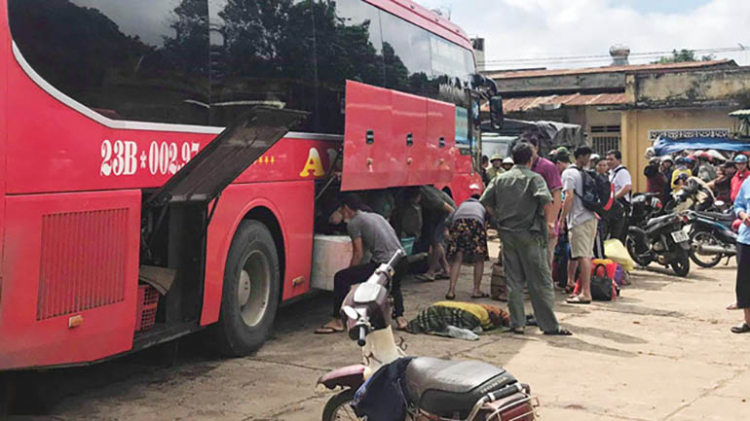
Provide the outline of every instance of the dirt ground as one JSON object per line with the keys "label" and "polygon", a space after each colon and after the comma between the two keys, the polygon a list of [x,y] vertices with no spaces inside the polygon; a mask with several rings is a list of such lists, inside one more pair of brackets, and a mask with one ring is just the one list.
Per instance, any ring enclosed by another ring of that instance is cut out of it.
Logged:
{"label": "dirt ground", "polygon": [[[531,387],[541,405],[538,411],[543,420],[653,420],[670,421],[703,420],[750,420],[750,335],[733,335],[728,329],[741,318],[741,313],[724,310],[733,299],[735,268],[733,259],[731,265],[710,270],[694,269],[686,280],[658,268],[633,273],[633,285],[624,289],[619,301],[580,307],[564,304],[560,294],[556,311],[563,325],[575,332],[573,337],[548,337],[531,328],[522,336],[497,332],[483,335],[477,342],[404,334],[408,354],[458,359],[477,359],[502,366]],[[317,336],[311,332],[328,318],[330,295],[320,294],[282,308],[272,337],[257,355],[245,359],[220,360],[203,353],[199,336],[180,341],[176,358],[168,346],[91,367],[19,375],[22,409],[28,414],[49,415],[62,420],[283,420],[288,421],[319,420],[325,403],[332,393],[315,388],[316,379],[330,369],[359,362],[360,354],[355,343],[342,336]],[[448,281],[424,284],[408,279],[404,286],[408,317],[444,296]],[[468,299],[470,292],[470,267],[463,268],[458,299]],[[489,290],[489,264],[484,287]]]}

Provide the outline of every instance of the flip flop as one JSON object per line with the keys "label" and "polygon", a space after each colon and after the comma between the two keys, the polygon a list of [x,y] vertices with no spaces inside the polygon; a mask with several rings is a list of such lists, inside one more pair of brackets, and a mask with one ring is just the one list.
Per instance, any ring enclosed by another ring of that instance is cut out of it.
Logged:
{"label": "flip flop", "polygon": [[440,273],[435,275],[435,280],[449,280],[450,278],[451,277],[447,274],[443,272]]}
{"label": "flip flop", "polygon": [[746,333],[750,332],[750,326],[746,323],[742,323],[738,325],[731,328],[731,332],[734,333],[739,334]]}
{"label": "flip flop", "polygon": [[512,334],[523,335],[524,333],[524,329],[521,327],[517,327],[515,328],[510,328],[510,332],[514,333]]}
{"label": "flip flop", "polygon": [[316,329],[314,333],[317,334],[328,334],[341,333],[345,330],[342,328],[340,329],[329,326],[321,326],[320,328]]}
{"label": "flip flop", "polygon": [[575,297],[569,298],[565,301],[569,304],[576,304],[587,305],[591,303],[591,301],[582,299],[579,295]]}
{"label": "flip flop", "polygon": [[433,282],[435,281],[435,277],[428,277],[427,275],[423,274],[418,274],[420,275],[415,275],[414,278],[420,281],[427,282]]}
{"label": "flip flop", "polygon": [[448,293],[445,295],[445,299],[448,300],[455,300],[456,297],[455,294]]}
{"label": "flip flop", "polygon": [[473,295],[472,294],[471,299],[479,299],[488,298],[489,296],[489,294],[483,292],[479,295]]}
{"label": "flip flop", "polygon": [[559,336],[572,336],[572,332],[564,328],[558,326],[557,330],[549,332],[544,332],[544,335]]}
{"label": "flip flop", "polygon": [[726,307],[727,310],[737,310],[739,309],[736,303],[733,303]]}

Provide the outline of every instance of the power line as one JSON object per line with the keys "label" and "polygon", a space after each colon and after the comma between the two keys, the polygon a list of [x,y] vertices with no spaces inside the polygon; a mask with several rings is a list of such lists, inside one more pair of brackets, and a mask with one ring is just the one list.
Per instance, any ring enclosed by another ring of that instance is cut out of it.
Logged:
{"label": "power line", "polygon": [[[583,62],[604,61],[613,59],[610,55],[585,55],[583,56],[564,56],[537,58],[496,59],[488,60],[478,63],[488,65],[494,64],[497,65],[508,63],[508,64],[529,63],[553,63],[576,62]],[[725,47],[698,49],[689,50],[697,54],[705,54],[737,52],[745,51],[742,46],[733,47]],[[630,53],[629,57],[646,59],[649,58],[656,58],[671,54],[676,50],[669,51],[638,52]]]}

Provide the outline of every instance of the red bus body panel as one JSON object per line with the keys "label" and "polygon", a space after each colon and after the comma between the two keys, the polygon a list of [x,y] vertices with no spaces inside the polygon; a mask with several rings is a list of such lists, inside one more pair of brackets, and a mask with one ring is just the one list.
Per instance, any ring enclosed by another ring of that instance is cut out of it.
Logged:
{"label": "red bus body panel", "polygon": [[[43,195],[9,196],[7,200],[3,269],[4,274],[2,296],[0,300],[0,369],[92,361],[130,350],[134,337],[138,271],[141,195],[139,190],[125,191]],[[98,220],[98,215],[117,210],[123,216],[114,227],[108,223],[112,219]],[[107,290],[112,291],[114,303],[93,307],[97,300],[107,299]],[[82,315],[83,323],[80,327],[68,328],[69,318]],[[64,218],[53,228],[44,225],[45,218]],[[96,265],[110,266],[118,269],[101,273]],[[71,290],[75,290],[77,299],[91,300],[91,302],[72,302]],[[45,314],[47,309],[64,314],[56,317]],[[102,243],[85,242],[91,236],[101,239]],[[76,222],[63,219],[76,214],[81,215]],[[66,312],[65,309],[81,309]]]}
{"label": "red bus body panel", "polygon": [[[271,211],[277,219],[283,230],[284,249],[277,251],[286,255],[286,268],[284,272],[283,295],[284,300],[294,297],[309,291],[310,274],[312,257],[312,237],[314,209],[314,184],[306,181],[297,182],[232,185],[226,189],[222,196],[209,229],[206,273],[203,310],[201,318],[201,326],[218,321],[226,259],[232,239],[227,233],[234,233],[246,213],[252,209],[262,207]],[[300,279],[299,283],[294,284],[294,279]]]}
{"label": "red bus body panel", "polygon": [[[0,370],[88,362],[125,352],[133,348],[137,296],[142,189],[160,187],[220,132],[220,128],[114,121],[93,113],[44,82],[13,50],[8,25],[6,0],[0,0],[0,111],[0,236],[3,242],[0,269]],[[450,188],[458,202],[469,196],[469,184],[481,179],[471,172],[471,156],[460,156],[455,146],[455,105],[352,82],[347,82],[344,177],[343,190],[375,189],[396,186],[430,184]],[[208,231],[204,293],[200,325],[215,323],[219,316],[226,257],[236,229],[249,212],[262,209],[278,221],[282,246],[278,251],[283,267],[283,300],[309,292],[313,237],[315,180],[323,177],[341,143],[340,138],[293,134],[281,140],[225,190],[220,199]],[[471,50],[471,42],[455,25],[406,0],[365,0],[372,4]],[[97,264],[102,261],[115,261],[117,269],[108,277]],[[366,131],[374,129],[376,149],[366,144]],[[85,301],[77,301],[67,287],[83,294]],[[408,148],[405,135],[412,133],[414,145]],[[72,327],[72,320],[81,317],[82,324]],[[70,265],[55,265],[63,256]],[[58,280],[75,279],[70,286]],[[68,297],[56,303],[52,297]]]}
{"label": "red bus body panel", "polygon": [[[455,144],[455,105],[347,80],[346,91],[346,118],[344,148],[344,165],[342,177],[342,191],[348,191],[434,184],[441,185],[452,183],[455,171],[470,173],[472,169],[471,156],[459,156]],[[412,142],[411,147],[406,142],[410,135]]]}

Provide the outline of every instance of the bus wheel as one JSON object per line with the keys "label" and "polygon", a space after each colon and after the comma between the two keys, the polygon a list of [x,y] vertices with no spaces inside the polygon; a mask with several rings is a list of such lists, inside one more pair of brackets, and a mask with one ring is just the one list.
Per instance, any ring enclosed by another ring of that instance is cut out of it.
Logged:
{"label": "bus wheel", "polygon": [[262,222],[247,220],[241,223],[233,239],[228,255],[226,265],[221,306],[220,319],[216,327],[222,354],[236,357],[249,355],[261,347],[269,335],[279,303],[280,285],[279,259],[273,238],[267,227]]}

